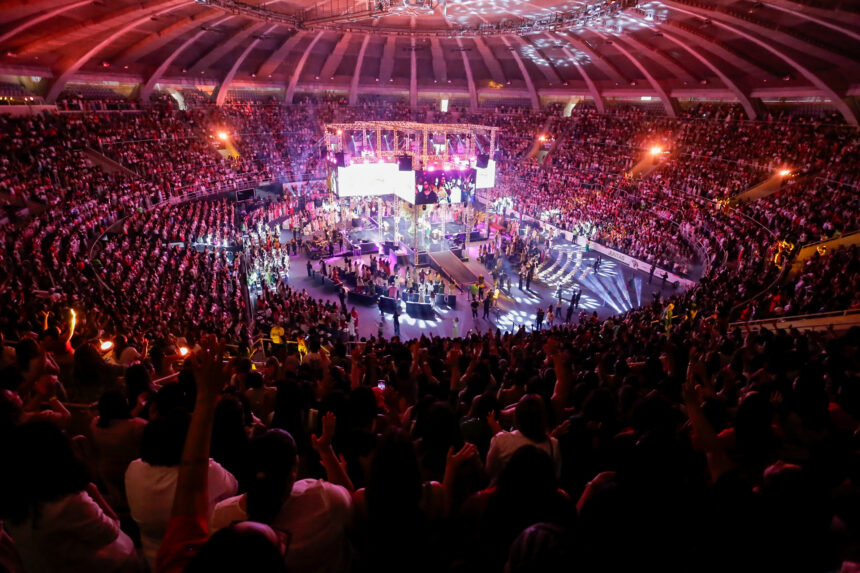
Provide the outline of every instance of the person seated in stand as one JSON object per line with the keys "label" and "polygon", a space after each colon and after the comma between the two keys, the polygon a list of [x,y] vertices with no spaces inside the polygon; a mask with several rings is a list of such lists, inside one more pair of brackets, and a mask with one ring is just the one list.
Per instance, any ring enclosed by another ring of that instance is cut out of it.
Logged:
{"label": "person seated in stand", "polygon": [[216,405],[225,381],[220,363],[224,348],[208,337],[201,342],[201,348],[192,358],[196,388],[196,403],[182,451],[181,462],[166,530],[158,551],[155,571],[162,573],[207,573],[211,571],[253,571],[263,573],[287,573],[284,557],[288,540],[264,524],[249,522],[228,526],[210,537],[208,522],[211,513],[209,485],[209,452]]}
{"label": "person seated in stand", "polygon": [[[224,500],[215,507],[211,520],[212,531],[216,532],[230,524],[248,520],[269,525],[276,531],[286,535],[289,541],[286,564],[291,572],[305,573],[342,572],[349,562],[350,550],[346,532],[352,519],[351,485],[333,452],[330,443],[334,433],[334,416],[329,412],[323,420],[323,435],[314,441],[314,446],[321,454],[324,466],[329,473],[329,481],[310,479],[297,480],[299,459],[295,442],[290,434],[283,430],[272,429],[250,442],[249,462],[251,475],[255,475],[246,494]],[[350,489],[338,485],[332,481],[346,483]]]}
{"label": "person seated in stand", "polygon": [[29,573],[50,573],[66,571],[102,571],[112,573],[137,573],[140,569],[133,542],[120,528],[119,519],[91,481],[82,463],[76,458],[70,441],[55,425],[44,422],[29,422],[14,428],[4,439],[4,468],[0,493],[0,518],[14,541],[23,566]]}
{"label": "person seated in stand", "polygon": [[[141,448],[141,457],[130,463],[125,475],[125,488],[131,515],[140,529],[144,556],[151,567],[155,567],[157,552],[166,529],[181,467],[182,445],[189,430],[189,415],[182,409],[175,409],[171,412],[159,412],[159,417],[149,423],[144,431]],[[238,486],[237,480],[218,463],[210,459],[208,463],[208,499],[211,508],[218,501],[236,493]]]}

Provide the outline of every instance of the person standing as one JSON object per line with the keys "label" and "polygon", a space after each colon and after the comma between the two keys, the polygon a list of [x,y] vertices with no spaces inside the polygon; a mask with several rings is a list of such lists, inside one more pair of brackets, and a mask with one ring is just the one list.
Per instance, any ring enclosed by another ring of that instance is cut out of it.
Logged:
{"label": "person standing", "polygon": [[571,322],[574,309],[573,305],[569,305],[566,314],[566,323],[570,323]]}
{"label": "person standing", "polygon": [[490,315],[490,311],[492,304],[492,296],[489,295],[484,298],[483,305],[483,319],[489,319]]}
{"label": "person standing", "polygon": [[393,319],[394,335],[399,338],[400,336],[400,326],[399,317],[400,315],[398,306],[395,304],[394,312],[393,315]]}
{"label": "person standing", "polygon": [[477,300],[473,299],[471,302],[471,307],[472,315],[473,319],[477,320],[478,316],[478,310],[479,304]]}
{"label": "person standing", "polygon": [[459,338],[459,329],[460,325],[459,318],[455,316],[453,320],[452,329],[452,339],[456,339]]}
{"label": "person standing", "polygon": [[534,266],[530,265],[527,272],[526,281],[526,290],[530,290],[530,285],[533,278],[534,272]]}
{"label": "person standing", "polygon": [[536,318],[536,330],[541,330],[542,328],[543,323],[544,319],[544,310],[541,306],[537,309]]}
{"label": "person standing", "polygon": [[651,284],[656,269],[656,265],[652,264],[649,271],[649,279],[648,284]]}
{"label": "person standing", "polygon": [[563,302],[563,291],[562,286],[563,285],[559,284],[556,294],[556,311],[555,309],[556,315],[560,318],[561,316],[561,310]]}

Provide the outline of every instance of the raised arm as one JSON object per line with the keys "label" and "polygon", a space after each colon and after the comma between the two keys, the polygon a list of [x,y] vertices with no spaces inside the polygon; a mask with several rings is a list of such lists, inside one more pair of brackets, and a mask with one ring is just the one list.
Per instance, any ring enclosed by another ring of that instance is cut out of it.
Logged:
{"label": "raised arm", "polygon": [[711,424],[705,416],[701,406],[700,389],[695,383],[695,377],[693,373],[697,368],[691,359],[687,374],[687,380],[683,388],[683,393],[687,414],[691,424],[693,434],[692,438],[694,447],[706,453],[711,480],[716,481],[724,474],[733,468],[733,464]]}
{"label": "raised arm", "polygon": [[572,384],[571,368],[569,357],[560,350],[558,343],[554,338],[549,338],[544,346],[544,350],[551,361],[556,375],[556,382],[551,400],[551,404],[556,420],[563,420],[565,409],[568,403]]}
{"label": "raised arm", "polygon": [[182,455],[172,511],[172,516],[205,516],[208,520],[208,473],[210,445],[215,409],[223,383],[223,369],[221,363],[223,346],[212,335],[201,340],[201,349],[192,357],[192,361],[197,389],[195,406]]}
{"label": "raised arm", "polygon": [[312,445],[319,455],[323,467],[326,471],[327,481],[341,486],[352,492],[356,491],[345,469],[345,460],[341,457],[337,457],[332,446],[332,440],[334,436],[336,425],[336,417],[332,412],[328,412],[323,416],[322,427],[322,434],[318,438],[314,433],[311,437]]}

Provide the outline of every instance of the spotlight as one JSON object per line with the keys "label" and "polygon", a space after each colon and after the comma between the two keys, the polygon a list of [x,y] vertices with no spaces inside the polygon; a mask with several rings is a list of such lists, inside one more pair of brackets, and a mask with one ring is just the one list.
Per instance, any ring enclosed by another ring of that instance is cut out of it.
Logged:
{"label": "spotlight", "polygon": [[184,357],[184,356],[188,355],[189,351],[189,349],[188,348],[183,346],[184,347],[180,347],[179,350],[180,355]]}
{"label": "spotlight", "polygon": [[655,156],[660,154],[663,152],[662,148],[658,146],[655,146],[651,148],[650,153]]}
{"label": "spotlight", "polygon": [[100,350],[104,352],[112,349],[114,345],[113,341],[108,340],[100,343]]}
{"label": "spotlight", "polygon": [[791,175],[791,171],[788,169],[783,169],[779,171],[779,175],[783,177],[787,177],[787,176]]}
{"label": "spotlight", "polygon": [[225,131],[219,131],[217,135],[220,140],[225,141],[228,139],[228,133]]}

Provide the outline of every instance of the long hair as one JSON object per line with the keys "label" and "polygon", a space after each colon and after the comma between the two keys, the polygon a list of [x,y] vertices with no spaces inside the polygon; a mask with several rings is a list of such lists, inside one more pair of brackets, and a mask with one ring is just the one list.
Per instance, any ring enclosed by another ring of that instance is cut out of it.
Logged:
{"label": "long hair", "polygon": [[546,413],[543,400],[539,395],[533,394],[527,394],[520,399],[515,408],[514,414],[516,427],[523,435],[533,442],[540,443],[546,442],[549,438],[547,434]]}
{"label": "long hair", "polygon": [[283,430],[272,429],[251,441],[249,445],[249,479],[247,495],[247,512],[249,520],[268,524],[272,523],[278,514],[284,502],[290,495],[294,480],[293,474],[297,460],[297,449],[295,441],[289,433]]}
{"label": "long hair", "polygon": [[99,415],[97,425],[100,428],[108,428],[110,424],[113,420],[129,419],[131,416],[129,405],[122,393],[116,390],[110,390],[103,393],[98,402],[98,411]]}
{"label": "long hair", "polygon": [[90,481],[83,464],[75,457],[69,438],[54,425],[46,422],[33,422],[20,425],[13,429],[2,447],[3,470],[0,474],[0,518],[7,519],[12,523],[21,523],[31,516],[38,520],[40,504],[58,501],[67,496],[84,490]]}
{"label": "long hair", "polygon": [[413,443],[404,431],[393,429],[386,433],[373,458],[366,493],[369,514],[372,521],[379,524],[393,519],[389,524],[402,523],[402,518],[414,519],[418,512],[422,493],[422,483],[418,460]]}

